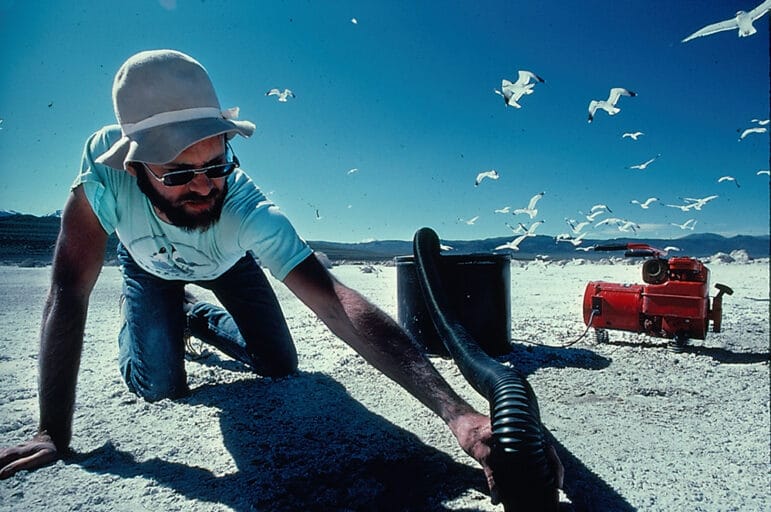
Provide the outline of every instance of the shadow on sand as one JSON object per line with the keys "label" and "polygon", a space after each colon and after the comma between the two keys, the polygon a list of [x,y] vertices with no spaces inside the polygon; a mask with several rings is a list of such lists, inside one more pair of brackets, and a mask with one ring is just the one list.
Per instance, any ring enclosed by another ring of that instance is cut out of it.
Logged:
{"label": "shadow on sand", "polygon": [[[331,511],[336,510],[401,511],[432,511],[449,510],[442,503],[462,496],[471,488],[488,495],[482,472],[470,458],[467,464],[458,463],[445,453],[420,441],[416,436],[368,410],[349,395],[341,384],[323,373],[300,372],[296,377],[280,380],[247,379],[228,384],[202,385],[182,402],[218,408],[223,441],[238,469],[235,473],[219,476],[208,469],[156,458],[140,461],[109,443],[91,452],[76,454],[68,461],[95,473],[116,475],[125,478],[140,476],[150,479],[190,499],[206,503],[225,505],[237,511]],[[562,505],[561,512],[636,510],[547,431],[565,467],[565,492],[573,505]],[[609,366],[609,360],[583,348],[560,349],[540,346],[513,345],[512,352],[504,358],[528,375],[540,367],[577,367],[599,369]],[[213,356],[198,362],[226,367],[232,362]],[[244,368],[232,363],[235,371]]]}
{"label": "shadow on sand", "polygon": [[227,384],[203,385],[182,402],[220,408],[220,425],[224,443],[239,470],[219,477],[208,469],[155,458],[142,461],[108,443],[93,451],[74,455],[69,461],[95,473],[116,475],[126,479],[141,475],[188,498],[205,503],[223,504],[237,511],[321,511],[344,510],[423,511],[446,510],[441,502],[456,498],[473,488],[487,494],[483,473],[470,458],[468,465],[456,462],[447,454],[423,443],[416,436],[368,410],[350,396],[342,385],[324,374],[302,372],[297,376],[272,382],[257,378]]}
{"label": "shadow on sand", "polygon": [[[718,347],[709,347],[694,345],[690,340],[680,348],[680,353],[687,353],[699,356],[707,356],[720,363],[727,364],[746,364],[763,363],[771,361],[771,354],[768,352],[737,352]],[[664,343],[646,342],[632,342],[631,341],[607,341],[602,344],[623,347],[638,347],[656,349],[672,350],[669,344],[664,341]]]}

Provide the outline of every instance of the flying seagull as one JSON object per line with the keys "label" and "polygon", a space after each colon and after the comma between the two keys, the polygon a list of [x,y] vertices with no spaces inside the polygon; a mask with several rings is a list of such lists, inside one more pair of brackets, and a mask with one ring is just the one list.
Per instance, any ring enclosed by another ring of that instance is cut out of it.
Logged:
{"label": "flying seagull", "polygon": [[683,230],[694,230],[694,228],[697,222],[697,220],[693,219],[689,219],[682,224],[671,223],[671,225],[678,227]]}
{"label": "flying seagull", "polygon": [[630,201],[632,204],[636,204],[638,205],[643,209],[648,209],[652,203],[659,200],[658,198],[654,197],[650,197],[643,202],[637,201],[639,200],[634,199]]}
{"label": "flying seagull", "polygon": [[498,250],[509,249],[515,251],[519,251],[519,245],[524,239],[529,237],[531,235],[525,234],[519,236],[513,240],[509,242],[495,247],[494,250]]}
{"label": "flying seagull", "polygon": [[754,34],[758,31],[754,28],[753,23],[771,9],[771,0],[766,0],[750,11],[746,12],[741,10],[737,11],[733,18],[705,26],[682,40],[683,43],[696,38],[714,34],[722,31],[738,29],[738,37],[746,37]]}
{"label": "flying seagull", "polygon": [[501,90],[494,90],[495,93],[502,96],[506,105],[516,108],[522,108],[518,101],[524,95],[528,95],[534,93],[533,88],[538,81],[542,83],[545,81],[536,74],[526,70],[518,70],[518,78],[516,82],[512,82],[504,78],[501,83]]}
{"label": "flying seagull", "polygon": [[592,223],[588,221],[584,221],[576,223],[574,219],[569,219],[565,218],[566,221],[570,227],[572,232],[576,234],[580,233],[583,228]]}
{"label": "flying seagull", "polygon": [[593,213],[597,211],[603,210],[612,213],[612,211],[607,205],[603,204],[596,204],[591,207],[590,212]]}
{"label": "flying seagull", "polygon": [[494,170],[485,171],[478,173],[474,185],[476,187],[486,178],[493,180],[499,179],[499,175],[497,171],[493,169]]}
{"label": "flying seagull", "polygon": [[278,102],[287,102],[289,97],[295,98],[295,94],[289,89],[283,89],[283,91],[276,88],[272,88],[264,94],[267,96],[272,96],[274,95],[278,97]]}
{"label": "flying seagull", "polygon": [[533,196],[530,200],[526,208],[519,208],[512,211],[513,216],[521,213],[529,215],[532,220],[537,214],[538,212],[536,204],[545,193],[544,191]]}
{"label": "flying seagull", "polygon": [[[741,132],[741,134],[739,138],[740,142],[742,140],[749,135],[753,133],[765,133],[769,130],[767,128],[763,126],[758,126],[760,127],[753,127],[745,129]],[[736,130],[739,131],[741,130]]]}
{"label": "flying seagull", "polygon": [[637,141],[639,136],[644,135],[644,132],[638,131],[634,132],[627,132],[622,135],[622,138],[630,138],[636,141]]}
{"label": "flying seagull", "polygon": [[662,155],[659,154],[654,157],[642,163],[626,167],[629,169],[633,169],[644,170]]}
{"label": "flying seagull", "polygon": [[708,202],[718,198],[718,195],[712,195],[702,198],[681,198],[690,204],[686,205],[691,209],[700,210]]}
{"label": "flying seagull", "polygon": [[518,251],[519,249],[519,244],[526,238],[535,236],[535,231],[538,226],[544,222],[542,221],[536,221],[528,227],[526,232],[508,243],[497,246],[494,250],[511,249],[509,250]]}
{"label": "flying seagull", "polygon": [[[751,122],[756,123],[762,126],[769,125],[769,124],[771,121],[771,120],[767,119],[752,119]],[[0,121],[1,123],[1,119]]]}
{"label": "flying seagull", "polygon": [[619,87],[615,87],[610,89],[609,97],[605,100],[591,100],[588,109],[588,122],[592,122],[596,111],[599,109],[605,110],[610,115],[614,115],[620,112],[620,108],[615,106],[621,95],[633,97],[637,95],[636,93],[624,88]]}
{"label": "flying seagull", "polygon": [[756,175],[760,176],[761,175],[767,175],[771,176],[771,171],[769,170],[760,170],[758,171],[757,171]]}
{"label": "flying seagull", "polygon": [[587,232],[584,232],[575,237],[570,237],[568,234],[567,237],[558,237],[557,242],[561,241],[570,242],[575,248],[583,243],[583,239],[587,234]]}
{"label": "flying seagull", "polygon": [[722,176],[717,180],[719,184],[720,183],[727,181],[732,181],[735,183],[736,187],[740,187],[739,183],[738,182],[735,177],[731,176]]}

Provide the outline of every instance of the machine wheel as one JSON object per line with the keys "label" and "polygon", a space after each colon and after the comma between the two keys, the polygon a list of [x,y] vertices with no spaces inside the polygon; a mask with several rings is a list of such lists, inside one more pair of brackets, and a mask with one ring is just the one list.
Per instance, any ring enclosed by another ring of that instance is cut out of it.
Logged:
{"label": "machine wheel", "polygon": [[595,328],[595,341],[598,343],[605,343],[609,342],[609,335],[606,329]]}
{"label": "machine wheel", "polygon": [[668,345],[670,350],[675,353],[682,353],[687,344],[688,338],[681,334],[676,334],[674,338],[670,340]]}

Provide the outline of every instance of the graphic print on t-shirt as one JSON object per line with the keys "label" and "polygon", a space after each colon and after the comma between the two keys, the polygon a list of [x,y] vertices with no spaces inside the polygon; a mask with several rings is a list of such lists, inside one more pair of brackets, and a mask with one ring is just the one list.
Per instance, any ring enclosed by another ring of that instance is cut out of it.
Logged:
{"label": "graphic print on t-shirt", "polygon": [[215,268],[216,264],[204,253],[195,247],[184,243],[171,241],[165,236],[149,236],[134,240],[127,246],[137,263],[155,275],[172,278],[183,278],[198,273],[205,273]]}

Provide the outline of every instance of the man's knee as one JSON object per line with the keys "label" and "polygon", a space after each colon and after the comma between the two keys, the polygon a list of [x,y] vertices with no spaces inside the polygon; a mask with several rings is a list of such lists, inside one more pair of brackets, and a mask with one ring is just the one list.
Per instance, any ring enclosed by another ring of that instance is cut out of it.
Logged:
{"label": "man's knee", "polygon": [[298,360],[296,352],[292,349],[291,353],[285,354],[280,357],[271,358],[269,361],[263,358],[258,358],[252,357],[252,367],[256,373],[266,377],[277,378],[289,376],[297,372],[298,368]]}
{"label": "man's knee", "polygon": [[149,402],[154,402],[166,399],[177,399],[185,397],[189,395],[190,391],[186,381],[186,375],[173,375],[169,374],[159,378],[142,378],[138,373],[132,370],[131,365],[127,365],[123,370],[124,381],[131,392]]}

